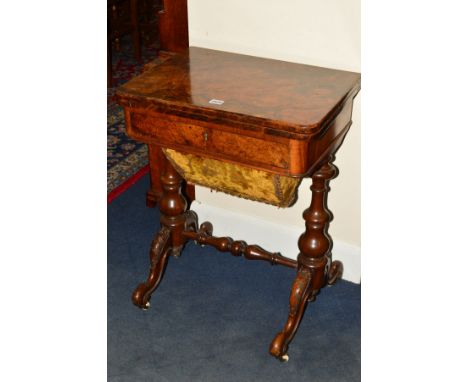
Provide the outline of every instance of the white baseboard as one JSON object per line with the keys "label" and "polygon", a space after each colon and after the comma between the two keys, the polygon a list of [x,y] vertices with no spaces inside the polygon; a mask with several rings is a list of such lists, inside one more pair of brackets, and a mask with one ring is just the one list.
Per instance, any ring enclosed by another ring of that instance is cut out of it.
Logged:
{"label": "white baseboard", "polygon": [[[191,207],[198,215],[200,223],[207,221],[213,222],[214,232],[214,236],[229,236],[236,240],[243,240],[250,244],[256,244],[269,251],[274,252],[279,252],[284,256],[289,258],[296,259],[298,253],[297,240],[305,229],[293,226],[289,227],[281,224],[275,223],[250,216],[234,212],[194,201]],[[344,268],[343,279],[356,283],[360,283],[361,274],[360,269],[360,247],[353,245],[334,239],[333,250],[333,259],[342,261]]]}

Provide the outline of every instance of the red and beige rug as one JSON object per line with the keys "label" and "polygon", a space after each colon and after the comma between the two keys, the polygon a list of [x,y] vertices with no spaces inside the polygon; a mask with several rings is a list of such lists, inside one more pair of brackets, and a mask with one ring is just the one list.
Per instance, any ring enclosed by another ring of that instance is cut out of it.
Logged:
{"label": "red and beige rug", "polygon": [[107,133],[107,198],[109,203],[132,185],[142,176],[148,172],[148,164],[147,149],[146,145],[136,142],[129,138],[125,132],[125,125],[123,109],[116,104],[114,95],[116,88],[141,72],[144,64],[155,59],[158,51],[156,43],[142,48],[142,60],[138,61],[134,58],[131,45],[123,40],[121,52],[113,52],[113,73],[114,87],[108,88]]}

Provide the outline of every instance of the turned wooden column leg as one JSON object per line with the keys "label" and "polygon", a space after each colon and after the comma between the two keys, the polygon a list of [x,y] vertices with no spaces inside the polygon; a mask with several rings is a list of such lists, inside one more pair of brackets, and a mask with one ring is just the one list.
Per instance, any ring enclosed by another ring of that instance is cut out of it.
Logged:
{"label": "turned wooden column leg", "polygon": [[164,173],[161,177],[161,182],[163,190],[163,194],[160,201],[161,220],[161,229],[156,235],[151,246],[150,255],[151,265],[149,275],[146,282],[140,284],[133,293],[132,299],[134,304],[141,308],[148,308],[152,292],[156,289],[161,280],[170,254],[174,256],[179,256],[184,244],[186,240],[182,234],[185,229],[191,229],[196,230],[197,226],[196,215],[190,211],[186,211],[187,206],[187,202],[181,193],[182,178],[169,162],[164,169]]}
{"label": "turned wooden column leg", "polygon": [[[164,173],[166,164],[168,161],[160,147],[153,144],[148,144],[148,152],[150,172],[150,188],[146,195],[146,205],[151,208],[155,208],[162,196],[161,174]],[[182,185],[182,193],[189,204],[195,200],[195,189],[193,185],[188,184],[184,181]]]}
{"label": "turned wooden column leg", "polygon": [[161,181],[161,175],[164,173],[165,165],[167,161],[160,147],[153,144],[148,144],[148,155],[150,171],[150,190],[148,190],[146,197],[146,205],[152,208],[156,207],[157,203],[158,203],[162,196],[163,191]]}
{"label": "turned wooden column leg", "polygon": [[311,186],[312,200],[310,207],[304,211],[303,216],[305,221],[306,229],[299,239],[298,245],[300,250],[298,257],[298,267],[297,274],[292,287],[290,297],[290,307],[287,321],[282,331],[276,335],[270,346],[270,353],[284,362],[288,360],[287,352],[289,344],[292,340],[300,323],[308,301],[313,301],[321,288],[324,284],[333,282],[342,274],[342,266],[340,262],[331,263],[331,257],[330,252],[332,244],[332,240],[327,231],[332,216],[326,205],[327,194],[329,189],[328,183],[337,173],[337,168],[332,164],[333,156],[330,161],[321,166],[312,176],[313,181]]}

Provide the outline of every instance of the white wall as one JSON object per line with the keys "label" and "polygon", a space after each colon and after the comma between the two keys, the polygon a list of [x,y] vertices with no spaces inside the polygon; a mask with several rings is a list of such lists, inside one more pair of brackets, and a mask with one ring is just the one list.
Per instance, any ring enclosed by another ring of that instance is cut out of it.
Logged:
{"label": "white wall", "polygon": [[[360,0],[188,0],[190,45],[333,68],[360,72]],[[273,251],[281,251],[283,255],[294,258],[297,254],[297,237],[304,229],[302,212],[310,203],[310,179],[305,179],[299,190],[299,198],[295,205],[287,210],[251,201],[232,197],[200,187],[196,188],[197,204],[193,206],[203,220],[208,218],[213,222],[216,236],[228,234],[236,239],[245,239]],[[339,151],[335,163],[341,171],[339,177],[331,182],[331,191],[329,195],[329,206],[335,217],[329,229],[335,243],[333,254],[334,258],[343,260],[345,267],[344,279],[359,281],[360,275],[360,95],[355,98],[352,127],[343,145]],[[225,217],[232,216],[233,211],[240,220],[250,220],[250,224],[226,225]],[[259,233],[267,228],[271,232]]]}

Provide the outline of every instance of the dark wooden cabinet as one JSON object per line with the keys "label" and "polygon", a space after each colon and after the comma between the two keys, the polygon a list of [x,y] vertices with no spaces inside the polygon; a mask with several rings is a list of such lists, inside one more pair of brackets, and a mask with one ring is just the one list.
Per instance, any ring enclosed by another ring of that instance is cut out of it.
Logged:
{"label": "dark wooden cabinet", "polygon": [[162,0],[162,10],[159,11],[159,29],[161,50],[173,52],[182,52],[189,46],[188,27],[187,4],[187,0]]}

